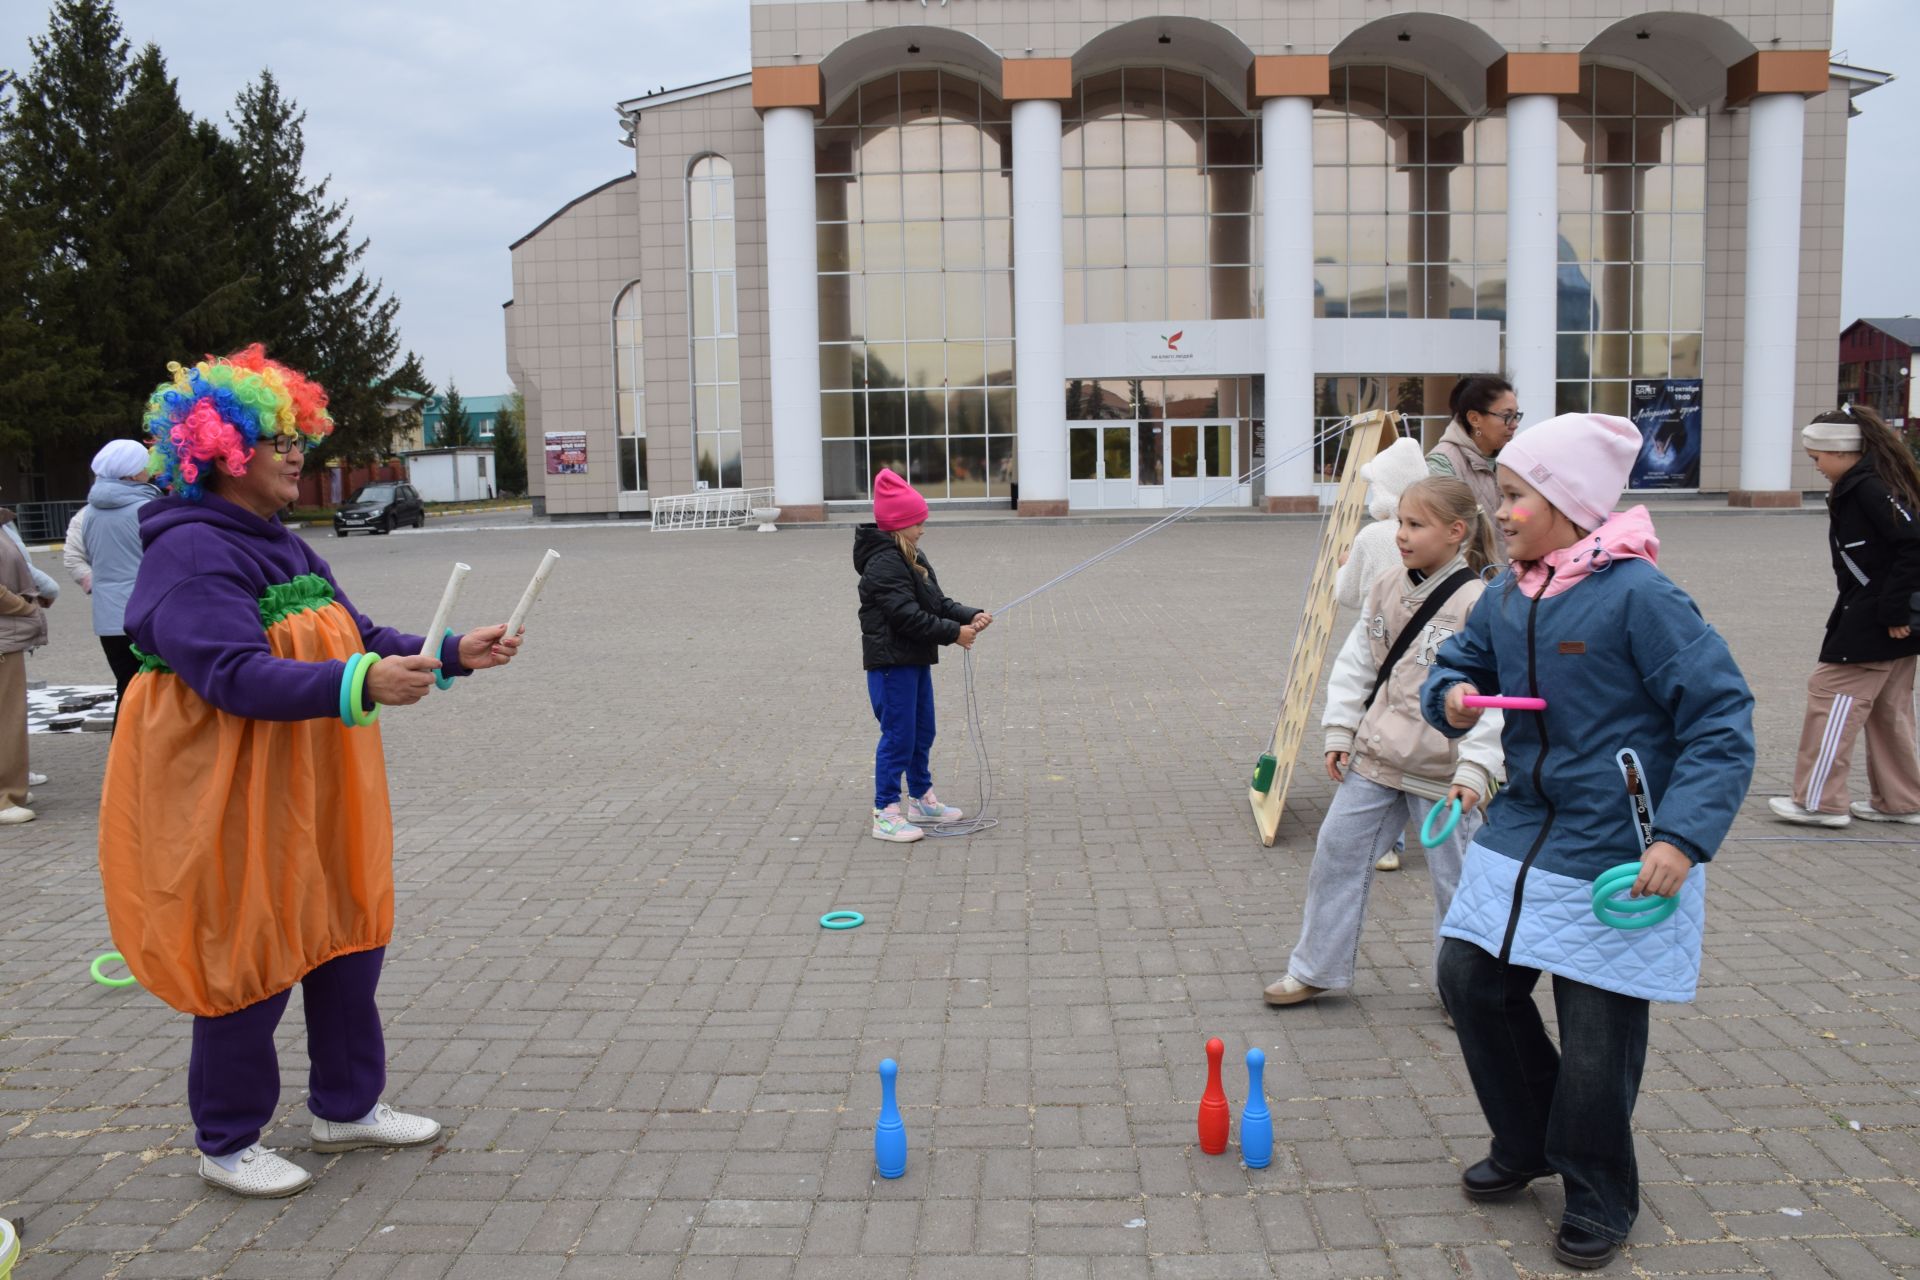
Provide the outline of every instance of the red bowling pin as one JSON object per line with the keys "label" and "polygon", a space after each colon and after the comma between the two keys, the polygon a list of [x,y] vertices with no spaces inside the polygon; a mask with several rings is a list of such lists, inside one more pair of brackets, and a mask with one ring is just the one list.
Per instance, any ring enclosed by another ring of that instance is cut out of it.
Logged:
{"label": "red bowling pin", "polygon": [[1206,1154],[1217,1155],[1226,1152],[1231,1121],[1230,1110],[1222,1081],[1223,1042],[1217,1037],[1207,1041],[1205,1049],[1208,1060],[1208,1079],[1198,1111],[1198,1133],[1200,1149]]}

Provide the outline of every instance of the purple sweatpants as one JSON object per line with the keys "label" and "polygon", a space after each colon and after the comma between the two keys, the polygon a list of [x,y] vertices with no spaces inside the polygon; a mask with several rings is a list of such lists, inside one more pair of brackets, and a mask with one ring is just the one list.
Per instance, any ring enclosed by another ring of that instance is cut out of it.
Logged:
{"label": "purple sweatpants", "polygon": [[[220,1157],[254,1145],[277,1110],[281,1085],[274,1034],[290,996],[290,989],[227,1015],[194,1018],[187,1096],[200,1151]],[[357,1121],[374,1108],[385,1086],[384,1042],[375,996],[385,948],[342,955],[316,968],[302,979],[310,1065],[308,1107],[315,1116],[334,1121]]]}

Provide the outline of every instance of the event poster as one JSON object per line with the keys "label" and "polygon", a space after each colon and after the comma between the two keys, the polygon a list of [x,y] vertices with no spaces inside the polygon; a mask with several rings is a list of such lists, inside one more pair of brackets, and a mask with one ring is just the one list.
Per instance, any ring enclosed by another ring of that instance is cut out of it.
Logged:
{"label": "event poster", "polygon": [[1702,438],[1702,379],[1692,379],[1636,380],[1631,383],[1631,414],[1642,435],[1642,445],[1629,479],[1630,490],[1698,489]]}
{"label": "event poster", "polygon": [[550,475],[583,475],[587,473],[587,438],[585,432],[546,432],[544,438],[546,473]]}

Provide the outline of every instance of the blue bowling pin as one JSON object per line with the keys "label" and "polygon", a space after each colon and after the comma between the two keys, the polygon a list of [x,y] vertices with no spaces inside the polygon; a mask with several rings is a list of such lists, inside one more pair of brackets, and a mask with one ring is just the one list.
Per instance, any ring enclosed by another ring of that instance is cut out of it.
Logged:
{"label": "blue bowling pin", "polygon": [[1247,1052],[1247,1066],[1249,1077],[1249,1096],[1241,1119],[1241,1145],[1243,1162],[1249,1169],[1264,1169],[1271,1163],[1273,1149],[1273,1127],[1271,1115],[1264,1096],[1263,1078],[1265,1059],[1262,1049],[1254,1048]]}
{"label": "blue bowling pin", "polygon": [[907,1161],[907,1138],[896,1098],[897,1064],[890,1058],[882,1061],[878,1068],[882,1090],[881,1106],[874,1133],[875,1164],[880,1177],[897,1180],[905,1174]]}

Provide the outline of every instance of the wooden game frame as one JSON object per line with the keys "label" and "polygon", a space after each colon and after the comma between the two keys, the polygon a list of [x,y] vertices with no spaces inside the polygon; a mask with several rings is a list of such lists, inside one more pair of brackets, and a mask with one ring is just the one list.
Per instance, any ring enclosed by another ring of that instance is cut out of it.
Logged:
{"label": "wooden game frame", "polygon": [[1376,410],[1354,416],[1336,498],[1327,518],[1318,555],[1310,581],[1305,612],[1291,655],[1281,712],[1271,748],[1277,762],[1274,775],[1266,792],[1250,787],[1248,795],[1262,846],[1273,846],[1319,681],[1338,608],[1333,591],[1341,557],[1349,551],[1359,527],[1367,486],[1359,474],[1361,467],[1399,438],[1401,414],[1391,411]]}

